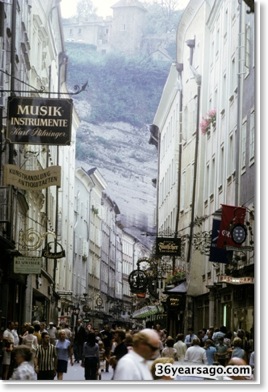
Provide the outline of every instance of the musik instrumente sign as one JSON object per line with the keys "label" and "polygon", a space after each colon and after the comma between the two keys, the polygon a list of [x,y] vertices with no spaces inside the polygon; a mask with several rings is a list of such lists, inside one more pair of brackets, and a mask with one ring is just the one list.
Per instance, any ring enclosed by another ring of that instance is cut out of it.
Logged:
{"label": "musik instrumente sign", "polygon": [[73,104],[72,99],[59,99],[36,97],[8,97],[8,104],[7,129],[7,140],[11,143],[40,144],[57,145],[70,145],[71,139],[72,112]]}

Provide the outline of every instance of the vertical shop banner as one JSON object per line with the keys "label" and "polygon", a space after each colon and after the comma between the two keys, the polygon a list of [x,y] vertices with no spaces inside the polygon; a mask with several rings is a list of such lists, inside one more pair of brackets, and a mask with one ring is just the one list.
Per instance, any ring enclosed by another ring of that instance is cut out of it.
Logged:
{"label": "vertical shop banner", "polygon": [[219,235],[220,229],[221,221],[217,219],[214,219],[213,222],[212,230],[212,234],[210,250],[209,261],[213,262],[222,263],[229,263],[232,259],[233,251],[227,251],[226,249],[217,247],[217,243]]}
{"label": "vertical shop banner", "polygon": [[8,97],[8,104],[7,129],[7,140],[12,143],[60,145],[70,145],[71,141],[72,117],[72,110],[73,104],[71,99],[58,99],[35,97]]}
{"label": "vertical shop banner", "polygon": [[238,207],[226,205],[222,205],[222,215],[220,227],[219,232],[219,236],[217,242],[217,248],[223,248],[229,246],[239,247],[242,246],[233,241],[231,237],[231,230],[234,225],[239,224],[243,225],[245,220],[246,212],[246,208],[242,207]]}

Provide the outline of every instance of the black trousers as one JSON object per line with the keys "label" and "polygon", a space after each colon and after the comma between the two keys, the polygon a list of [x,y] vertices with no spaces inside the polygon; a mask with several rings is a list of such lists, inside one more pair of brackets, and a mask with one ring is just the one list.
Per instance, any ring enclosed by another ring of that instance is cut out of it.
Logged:
{"label": "black trousers", "polygon": [[85,368],[85,380],[97,380],[97,379],[98,359],[95,357],[86,357],[85,360],[84,364]]}
{"label": "black trousers", "polygon": [[49,370],[47,371],[39,371],[37,374],[37,379],[40,380],[54,380],[54,378],[56,374],[54,370]]}

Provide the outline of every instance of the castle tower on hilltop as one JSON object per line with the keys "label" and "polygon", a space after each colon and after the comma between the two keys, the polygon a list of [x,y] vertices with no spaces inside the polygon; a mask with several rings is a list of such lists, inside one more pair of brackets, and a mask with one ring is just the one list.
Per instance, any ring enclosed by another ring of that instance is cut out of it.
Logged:
{"label": "castle tower on hilltop", "polygon": [[137,0],[120,0],[111,7],[113,10],[113,20],[111,33],[110,38],[110,43],[112,47],[117,51],[122,52],[126,54],[134,54],[140,50],[141,42],[143,37],[143,33],[145,22],[145,15],[147,11],[142,4],[142,3]]}

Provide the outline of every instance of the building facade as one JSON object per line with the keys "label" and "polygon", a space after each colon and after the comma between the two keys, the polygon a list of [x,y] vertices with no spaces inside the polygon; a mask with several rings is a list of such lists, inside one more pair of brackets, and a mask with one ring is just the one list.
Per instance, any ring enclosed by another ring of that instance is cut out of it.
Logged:
{"label": "building facade", "polygon": [[[51,320],[58,322],[58,307],[60,299],[58,292],[71,289],[72,261],[72,239],[73,216],[69,207],[73,205],[75,137],[78,119],[70,105],[73,123],[70,127],[70,145],[65,147],[45,142],[29,140],[11,140],[8,131],[9,124],[7,119],[9,96],[20,99],[27,98],[44,100],[53,98],[60,99],[68,97],[66,86],[66,58],[64,51],[60,9],[52,0],[43,4],[39,1],[23,1],[19,3],[15,2],[0,2],[1,38],[1,154],[1,174],[8,163],[18,171],[25,170],[29,177],[33,171],[42,171],[55,166],[60,167],[61,179],[57,186],[39,187],[34,190],[35,185],[31,184],[26,189],[9,183],[9,179],[1,177],[1,250],[5,254],[1,264],[3,283],[1,287],[1,307],[3,324],[9,319],[16,320],[20,323],[37,319],[45,321]],[[19,263],[30,264],[38,264],[38,271],[25,268]],[[15,268],[15,263],[19,265],[21,274]],[[68,229],[64,229],[67,220],[69,224]]]}
{"label": "building facade", "polygon": [[[193,325],[195,331],[204,327],[225,325],[230,330],[242,328],[250,332],[254,327],[253,311],[254,305],[254,212],[255,193],[254,138],[255,133],[254,118],[254,13],[247,13],[248,7],[244,2],[191,0],[184,12],[177,28],[177,62],[171,65],[170,73],[150,132],[158,131],[158,155],[159,159],[158,188],[158,235],[179,236],[182,242],[181,257],[176,259],[175,264],[185,269],[187,286],[185,306],[183,310],[184,330]],[[224,246],[224,257],[220,254],[212,255],[212,228],[222,219],[225,206],[237,208],[243,207],[245,214],[244,224],[248,235],[243,245]],[[177,333],[176,326],[171,324],[169,333]]]}

